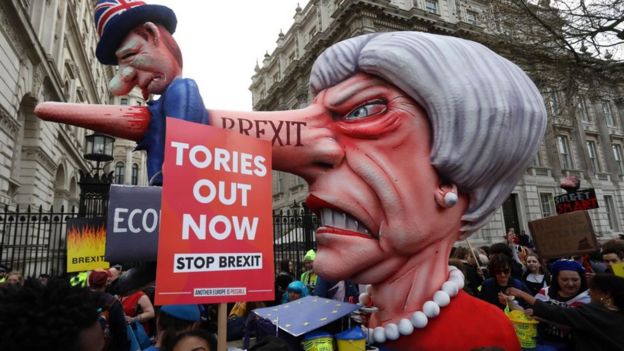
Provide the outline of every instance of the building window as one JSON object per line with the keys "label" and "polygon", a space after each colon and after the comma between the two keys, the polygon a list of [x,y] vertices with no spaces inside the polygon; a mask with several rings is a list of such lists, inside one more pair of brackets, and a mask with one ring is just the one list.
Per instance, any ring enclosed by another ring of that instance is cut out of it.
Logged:
{"label": "building window", "polygon": [[550,99],[550,104],[549,104],[551,111],[552,116],[556,116],[559,115],[559,103],[558,96],[556,91],[552,90],[549,95]]}
{"label": "building window", "polygon": [[133,185],[138,185],[138,178],[139,168],[137,164],[135,162],[132,166],[131,183]]}
{"label": "building window", "polygon": [[593,141],[587,141],[586,144],[588,153],[594,172],[599,172],[601,171],[597,153],[596,148],[595,142]]}
{"label": "building window", "polygon": [[124,184],[125,167],[123,162],[117,162],[115,166],[115,183],[118,184]]}
{"label": "building window", "polygon": [[128,105],[128,99],[126,98],[121,98],[120,103],[122,105]]}
{"label": "building window", "polygon": [[581,119],[584,122],[590,122],[589,116],[585,101],[583,98],[580,98],[578,104],[577,103],[577,108],[579,112]]}
{"label": "building window", "polygon": [[466,15],[467,22],[473,25],[476,25],[477,23],[477,12],[473,11],[467,10]]}
{"label": "building window", "polygon": [[425,0],[425,8],[426,12],[432,13],[434,14],[438,14],[438,1],[436,0]]}
{"label": "building window", "polygon": [[615,126],[613,115],[611,108],[611,107],[608,101],[604,101],[603,100],[602,105],[603,112],[607,126],[611,127]]}
{"label": "building window", "polygon": [[542,217],[548,217],[554,215],[554,210],[553,198],[552,194],[548,193],[540,193],[540,201],[541,205]]}
{"label": "building window", "polygon": [[560,156],[561,166],[562,169],[572,169],[572,158],[571,158],[569,145],[567,137],[562,135],[557,136],[558,151]]}
{"label": "building window", "polygon": [[315,25],[314,27],[313,27],[309,30],[308,35],[309,40],[313,40],[312,39],[315,35],[317,33],[317,29]]}
{"label": "building window", "polygon": [[615,205],[613,199],[613,197],[609,195],[605,195],[604,197],[605,203],[605,208],[610,229],[614,231],[620,230],[619,229],[615,212]]}
{"label": "building window", "polygon": [[618,166],[618,169],[620,174],[624,174],[624,162],[622,153],[622,149],[621,145],[617,144],[613,144],[612,147],[614,157],[616,162]]}

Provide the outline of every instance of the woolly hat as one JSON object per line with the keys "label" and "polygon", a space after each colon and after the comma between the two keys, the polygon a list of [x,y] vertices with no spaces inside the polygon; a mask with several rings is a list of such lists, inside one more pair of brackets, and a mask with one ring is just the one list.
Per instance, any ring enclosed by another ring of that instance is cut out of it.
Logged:
{"label": "woolly hat", "polygon": [[100,38],[96,50],[96,56],[102,64],[111,65],[117,65],[117,60],[115,53],[121,43],[128,33],[141,24],[148,22],[152,22],[163,25],[172,35],[175,32],[177,21],[175,14],[170,8],[160,5],[148,5],[144,1],[130,0],[98,0],[95,9],[94,17],[97,31]]}
{"label": "woolly hat", "polygon": [[557,276],[559,272],[564,271],[574,271],[578,272],[580,276],[584,275],[585,271],[581,264],[573,260],[560,260],[553,263],[551,267],[551,272],[553,276]]}
{"label": "woolly hat", "polygon": [[314,250],[312,249],[308,251],[307,251],[304,257],[303,261],[305,262],[310,261],[314,261],[316,256],[316,254]]}
{"label": "woolly hat", "polygon": [[189,304],[191,305],[180,305],[175,304],[171,305],[163,305],[160,310],[170,316],[181,320],[193,322],[199,322],[201,318],[200,317],[200,311],[197,305]]}
{"label": "woolly hat", "polygon": [[106,285],[107,281],[108,278],[111,277],[111,273],[107,270],[96,270],[91,272],[88,279],[88,283],[90,287],[96,288],[100,288]]}

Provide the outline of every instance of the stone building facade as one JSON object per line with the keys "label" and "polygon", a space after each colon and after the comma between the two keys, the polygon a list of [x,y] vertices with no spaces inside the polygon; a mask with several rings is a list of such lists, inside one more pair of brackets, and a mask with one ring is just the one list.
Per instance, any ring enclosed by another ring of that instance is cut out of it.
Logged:
{"label": "stone building facade", "polygon": [[[79,199],[79,170],[90,171],[93,166],[84,158],[85,136],[92,133],[82,128],[47,122],[38,119],[33,112],[37,103],[45,101],[98,104],[138,104],[140,95],[113,99],[107,89],[107,85],[114,72],[114,67],[101,65],[94,56],[98,39],[93,19],[94,0],[2,0],[0,7],[0,204],[66,207],[77,206]],[[132,155],[129,151],[134,148],[134,142],[116,139],[115,160],[104,168],[113,171],[119,162],[123,162],[123,183],[132,184],[134,164],[139,168],[136,172],[137,184],[146,184],[143,154]]]}
{"label": "stone building facade", "polygon": [[[539,87],[543,94],[549,113],[548,131],[535,159],[502,207],[494,215],[489,224],[471,237],[472,244],[486,244],[502,240],[505,228],[514,227],[518,231],[529,231],[528,222],[555,214],[554,197],[564,192],[558,185],[561,178],[572,173],[582,179],[582,188],[595,188],[600,208],[589,211],[594,228],[599,238],[605,240],[622,232],[624,225],[624,183],[624,133],[624,101],[622,97],[622,87],[602,87],[600,94],[584,94],[580,92],[574,108],[563,108],[571,102],[565,100],[560,91],[540,82]],[[276,49],[270,54],[266,54],[261,66],[257,65],[250,87],[254,110],[294,109],[308,105],[312,98],[308,88],[308,78],[314,60],[325,48],[338,41],[365,33],[405,30],[422,31],[474,39],[490,29],[485,18],[488,0],[310,0],[304,8],[296,8],[292,27],[278,36]],[[301,178],[285,173],[273,172],[273,205],[276,210],[297,206],[306,199],[307,185]]]}

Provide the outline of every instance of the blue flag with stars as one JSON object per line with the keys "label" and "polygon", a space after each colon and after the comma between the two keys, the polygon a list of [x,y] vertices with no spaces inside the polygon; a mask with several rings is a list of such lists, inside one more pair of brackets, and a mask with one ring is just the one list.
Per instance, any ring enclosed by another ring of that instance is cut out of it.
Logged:
{"label": "blue flag with stars", "polygon": [[351,313],[361,306],[353,304],[314,296],[308,296],[285,304],[269,307],[255,309],[253,312],[257,315],[270,321],[281,329],[296,337],[317,329]]}

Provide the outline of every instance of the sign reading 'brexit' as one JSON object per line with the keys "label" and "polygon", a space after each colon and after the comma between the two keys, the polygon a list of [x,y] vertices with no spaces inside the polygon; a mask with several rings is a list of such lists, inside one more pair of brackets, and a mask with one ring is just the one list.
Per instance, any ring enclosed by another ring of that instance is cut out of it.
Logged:
{"label": "sign reading 'brexit'", "polygon": [[555,197],[555,201],[557,214],[562,214],[570,212],[579,211],[598,208],[599,207],[594,189],[586,189],[584,190],[579,190],[565,194],[561,195]]}
{"label": "sign reading 'brexit'", "polygon": [[221,129],[168,118],[163,171],[164,180],[162,194],[156,289],[156,304],[216,303],[242,301],[261,301],[274,299],[274,285],[273,243],[271,203],[271,143]]}

